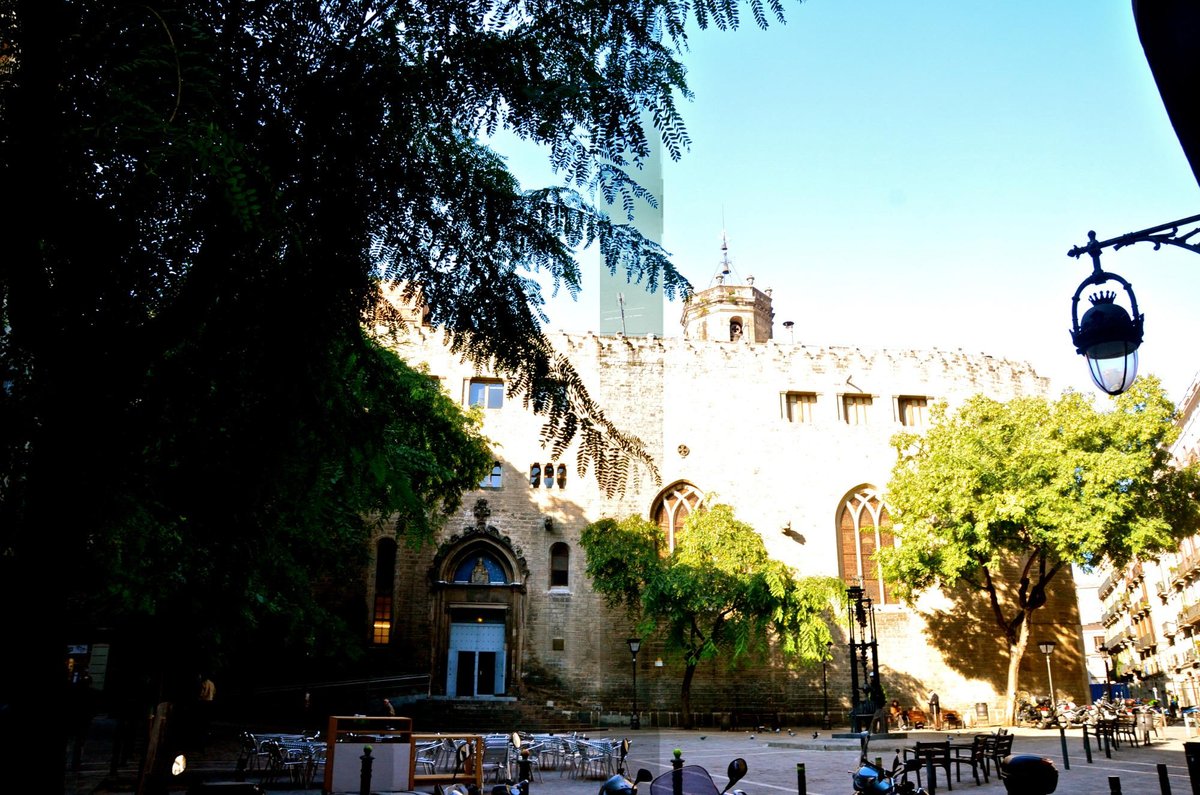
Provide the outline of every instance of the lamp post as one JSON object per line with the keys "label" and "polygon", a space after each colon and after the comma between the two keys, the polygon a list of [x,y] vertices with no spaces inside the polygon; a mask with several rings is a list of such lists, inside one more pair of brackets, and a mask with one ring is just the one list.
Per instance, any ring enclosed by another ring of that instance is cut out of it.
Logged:
{"label": "lamp post", "polygon": [[1045,655],[1049,682],[1051,709],[1053,711],[1056,703],[1051,670],[1050,657],[1056,645],[1054,641],[1043,641],[1038,643],[1039,650]]}
{"label": "lamp post", "polygon": [[640,718],[638,713],[637,698],[637,655],[640,648],[641,642],[640,638],[630,638],[626,641],[632,657],[633,687],[633,704],[630,725],[630,730],[636,730],[640,729]]}
{"label": "lamp post", "polygon": [[823,709],[823,728],[827,730],[831,728],[831,719],[829,710],[827,676],[827,664],[832,652],[833,643],[831,641],[826,643],[826,652],[822,660]]}
{"label": "lamp post", "polygon": [[1112,700],[1112,674],[1110,666],[1110,652],[1105,648],[1102,655],[1105,669],[1105,698],[1108,702]]}
{"label": "lamp post", "polygon": [[[1079,285],[1072,299],[1072,340],[1078,353],[1087,359],[1091,378],[1098,388],[1110,395],[1118,395],[1127,390],[1136,378],[1139,348],[1142,341],[1144,315],[1138,312],[1137,300],[1130,283],[1118,274],[1104,271],[1101,267],[1100,256],[1103,249],[1111,247],[1115,250],[1140,242],[1151,243],[1156,250],[1167,244],[1200,253],[1200,244],[1190,241],[1200,230],[1200,226],[1180,234],[1180,227],[1200,223],[1200,214],[1101,241],[1097,241],[1095,232],[1089,231],[1087,245],[1070,248],[1068,255],[1076,259],[1087,253],[1092,260],[1093,272]],[[1083,290],[1113,281],[1124,289],[1130,311],[1117,304],[1117,291],[1097,291],[1088,297],[1093,306],[1080,318],[1077,310]]]}

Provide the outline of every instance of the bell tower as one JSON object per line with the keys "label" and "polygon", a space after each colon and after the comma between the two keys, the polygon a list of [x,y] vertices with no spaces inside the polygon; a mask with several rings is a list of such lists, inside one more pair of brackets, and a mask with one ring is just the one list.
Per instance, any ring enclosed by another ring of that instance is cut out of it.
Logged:
{"label": "bell tower", "polygon": [[727,240],[723,234],[720,269],[708,288],[695,292],[684,306],[681,321],[685,338],[740,343],[763,343],[773,338],[773,316],[771,290],[762,291],[754,286],[754,276],[747,276],[743,284],[739,284],[730,259]]}

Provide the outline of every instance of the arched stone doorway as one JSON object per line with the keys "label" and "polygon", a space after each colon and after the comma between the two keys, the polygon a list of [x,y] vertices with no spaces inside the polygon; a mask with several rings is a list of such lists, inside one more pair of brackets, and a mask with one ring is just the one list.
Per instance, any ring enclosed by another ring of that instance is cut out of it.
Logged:
{"label": "arched stone doorway", "polygon": [[433,614],[433,665],[431,687],[434,693],[460,698],[488,698],[517,694],[520,690],[519,672],[522,655],[526,587],[529,571],[521,549],[487,522],[491,512],[486,500],[480,499],[474,508],[475,524],[452,536],[440,546],[430,570]]}

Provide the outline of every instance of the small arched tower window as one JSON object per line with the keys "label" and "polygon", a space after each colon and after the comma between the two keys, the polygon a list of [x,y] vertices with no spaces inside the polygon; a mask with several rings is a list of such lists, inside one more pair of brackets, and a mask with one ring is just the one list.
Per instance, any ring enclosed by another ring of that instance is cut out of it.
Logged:
{"label": "small arched tower window", "polygon": [[740,341],[743,334],[743,323],[741,317],[735,316],[730,320],[729,329],[729,335],[730,341]]}
{"label": "small arched tower window", "polygon": [[541,466],[535,462],[530,469],[530,486],[536,487],[540,485],[541,479]]}
{"label": "small arched tower window", "polygon": [[569,566],[570,550],[568,545],[563,542],[557,542],[550,547],[550,588],[565,588],[569,586]]}
{"label": "small arched tower window", "polygon": [[554,467],[552,463],[548,463],[544,465],[543,474],[543,483],[546,488],[551,488],[554,483]]}
{"label": "small arched tower window", "polygon": [[565,488],[567,476],[567,471],[564,464],[561,463],[557,465],[556,474],[557,486],[561,489]]}

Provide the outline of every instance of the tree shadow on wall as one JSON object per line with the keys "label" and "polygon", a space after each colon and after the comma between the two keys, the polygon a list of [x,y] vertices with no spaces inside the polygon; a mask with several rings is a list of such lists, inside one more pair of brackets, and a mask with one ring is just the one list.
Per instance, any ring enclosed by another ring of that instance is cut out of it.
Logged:
{"label": "tree shadow on wall", "polygon": [[[948,608],[928,611],[918,611],[925,621],[925,634],[931,647],[938,649],[947,667],[966,677],[983,680],[1002,694],[1006,688],[1009,656],[1008,644],[997,625],[986,594],[965,584],[961,583],[952,588],[944,588],[942,593],[952,603]],[[1007,594],[1001,593],[1001,605],[1005,604]]]}

